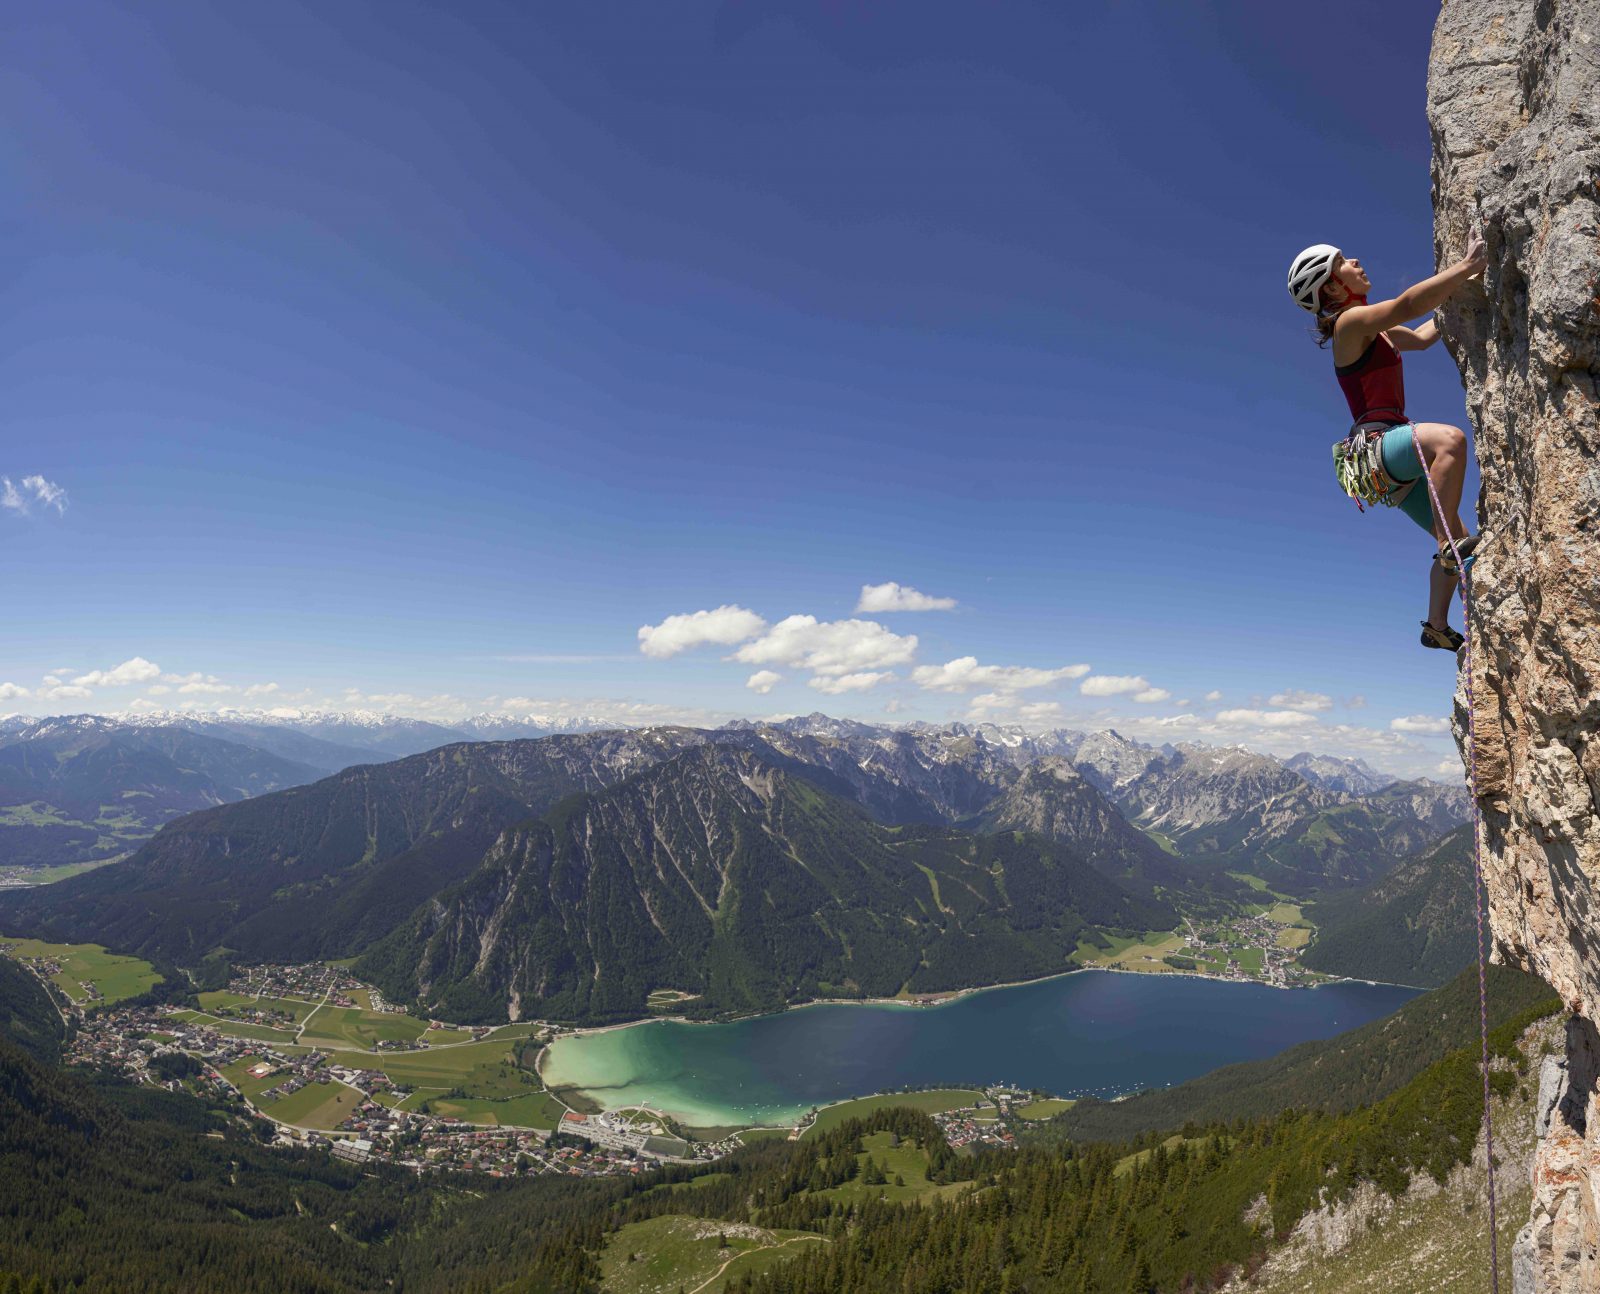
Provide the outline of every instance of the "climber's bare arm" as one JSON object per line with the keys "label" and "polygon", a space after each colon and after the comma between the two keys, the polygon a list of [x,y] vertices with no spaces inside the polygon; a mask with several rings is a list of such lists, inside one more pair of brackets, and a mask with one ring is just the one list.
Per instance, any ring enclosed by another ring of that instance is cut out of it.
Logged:
{"label": "climber's bare arm", "polygon": [[1467,252],[1463,259],[1437,274],[1407,289],[1398,296],[1389,300],[1349,308],[1339,315],[1336,325],[1336,336],[1352,333],[1359,334],[1363,345],[1378,333],[1403,325],[1408,321],[1430,313],[1452,295],[1463,283],[1481,274],[1486,266],[1485,245],[1480,235],[1474,231],[1469,237]]}
{"label": "climber's bare arm", "polygon": [[1440,335],[1436,323],[1432,318],[1415,328],[1396,325],[1384,330],[1385,335],[1397,351],[1405,352],[1425,350],[1438,341]]}

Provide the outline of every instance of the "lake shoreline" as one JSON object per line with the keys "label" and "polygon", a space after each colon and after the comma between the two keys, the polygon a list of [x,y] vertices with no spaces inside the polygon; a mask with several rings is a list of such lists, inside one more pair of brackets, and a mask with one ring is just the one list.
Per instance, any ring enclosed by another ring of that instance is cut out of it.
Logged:
{"label": "lake shoreline", "polygon": [[[976,1009],[983,1018],[989,1016],[990,1010],[970,1003],[980,993],[991,993],[1006,987],[1014,992],[1054,984],[1066,985],[1069,980],[1082,979],[1084,971],[1108,971],[1122,978],[1123,985],[1144,984],[1156,991],[1154,987],[1169,976],[1175,991],[1182,982],[1190,982],[1199,991],[1203,984],[1281,986],[1264,984],[1260,980],[1240,979],[1202,972],[1174,971],[1153,972],[1107,966],[1078,966],[1067,971],[1008,984],[984,985],[948,993],[935,1003],[910,1003],[902,998],[878,998],[872,1001],[856,998],[798,1003],[783,1009],[727,1020],[686,1019],[660,1016],[577,1030],[559,1035],[540,1052],[536,1066],[542,1082],[553,1092],[564,1092],[601,1107],[610,1107],[613,1097],[629,1091],[629,1100],[644,1100],[655,1107],[667,1109],[678,1122],[690,1126],[746,1126],[750,1128],[780,1128],[793,1125],[807,1107],[823,1108],[872,1096],[886,1096],[933,1086],[982,1086],[966,1065],[958,1065],[966,1075],[959,1077],[955,1071],[917,1075],[909,1084],[896,1081],[886,1084],[874,1084],[839,1094],[837,1089],[824,1100],[806,1099],[805,1104],[788,1109],[786,1099],[774,1102],[783,1113],[768,1105],[766,1112],[758,1112],[765,1102],[758,1100],[753,1107],[740,1098],[737,1105],[724,1105],[706,1090],[704,1102],[687,1091],[675,1092],[676,1099],[656,1090],[656,1080],[649,1070],[615,1070],[602,1061],[602,1068],[596,1068],[588,1040],[596,1040],[601,1035],[617,1035],[622,1030],[660,1021],[664,1024],[719,1024],[731,1028],[763,1020],[776,1026],[780,1020],[796,1020],[798,1013],[817,1006],[876,1006],[880,1008],[908,1008],[879,1015],[884,1024],[870,1024],[870,1012],[865,1012],[855,1030],[876,1037],[886,1028],[901,1033],[908,1028],[921,1028],[908,1022],[917,1006],[954,1006],[965,1002],[968,1014]],[[1101,1081],[1079,1084],[1063,1075],[1045,1074],[1030,1079],[1029,1088],[1068,1097],[1098,1096],[1102,1099],[1112,1099],[1145,1086],[1162,1086],[1165,1077],[1151,1072],[1139,1086],[1101,1086]],[[1388,984],[1382,981],[1338,977],[1310,987],[1332,990],[1355,988],[1362,990],[1397,990],[1408,995],[1427,991],[1414,985]],[[1329,1004],[1325,1008],[1295,1008],[1279,997],[1282,1007],[1266,1009],[1269,1016],[1313,1017],[1324,1016],[1337,1009],[1342,1017],[1338,1004]],[[625,1048],[633,1051],[641,1046],[649,1052],[667,1045],[664,1041],[592,1043],[607,1048]],[[574,1064],[563,1064],[563,1057],[551,1057],[557,1043],[567,1038],[586,1041],[586,1045],[563,1050],[563,1056],[570,1056]],[[1215,1064],[1232,1064],[1230,1057],[1219,1056]],[[831,1025],[819,1024],[801,1031],[808,1032],[819,1027],[826,1029]],[[694,1036],[704,1036],[710,1030],[691,1030]],[[636,1080],[645,1082],[645,1088],[634,1091]],[[1353,1023],[1341,1024],[1341,1028],[1353,1027],[1361,1019],[1359,1015]],[[951,1027],[969,1028],[965,1019]],[[1140,992],[1135,996],[1149,1001],[1149,994]],[[1306,994],[1307,1001],[1316,1001],[1319,995]],[[1263,1006],[1250,1009],[1250,1014],[1259,1014]],[[902,1024],[890,1025],[887,1020],[901,1020]],[[1332,1036],[1328,1033],[1313,1033],[1308,1036]],[[927,1027],[938,1029],[931,1018]],[[1037,1017],[1037,1008],[1027,1008]],[[679,1105],[680,1100],[689,1100],[687,1105]],[[1079,995],[1064,987],[1061,991]],[[1067,1081],[1052,1081],[1057,1076]],[[1224,993],[1221,1000],[1232,997]],[[683,1043],[672,1043],[675,1049]],[[1270,1054],[1267,1050],[1255,1054]],[[785,1027],[783,1033],[793,1032]]]}
{"label": "lake shoreline", "polygon": [[1033,978],[963,988],[939,994],[922,995],[925,1000],[916,1001],[898,997],[824,998],[789,1004],[776,1009],[709,1019],[670,1015],[651,1015],[604,1025],[571,1027],[540,1021],[546,1027],[558,1027],[565,1030],[545,1048],[562,1039],[584,1037],[661,1022],[695,1026],[713,1026],[778,1016],[821,1006],[891,1006],[914,1010],[936,1009],[977,994],[1044,983],[1074,975],[1095,972],[1162,978],[1189,978],[1224,984],[1255,985],[1286,992],[1307,991],[1334,984],[1363,984],[1375,987],[1397,987],[1423,992],[1432,991],[1427,987],[1332,974],[1320,983],[1309,985],[1280,985],[1253,978],[1241,978],[1183,970],[1148,971],[1129,967],[1083,966]]}

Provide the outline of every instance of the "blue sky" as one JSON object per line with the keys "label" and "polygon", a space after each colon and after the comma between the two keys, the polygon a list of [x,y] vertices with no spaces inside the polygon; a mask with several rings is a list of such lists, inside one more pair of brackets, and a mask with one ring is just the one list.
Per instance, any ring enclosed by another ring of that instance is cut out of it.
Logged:
{"label": "blue sky", "polygon": [[[823,710],[873,719],[983,717],[1363,754],[1382,767],[1429,773],[1454,756],[1438,728],[1454,681],[1450,659],[1415,645],[1425,602],[1427,540],[1397,514],[1361,515],[1333,486],[1327,448],[1344,430],[1342,398],[1282,284],[1291,254],[1324,239],[1359,253],[1382,291],[1432,272],[1425,90],[1431,12],[1358,1],[1331,23],[1316,7],[1260,4],[494,5],[287,3],[257,8],[80,2],[6,15],[0,174],[6,186],[0,552],[12,612],[0,650],[0,708],[36,713],[182,705],[357,705],[442,717],[505,706],[696,719]],[[1407,362],[1412,414],[1458,424],[1465,416],[1455,367],[1439,347]],[[954,604],[949,610],[857,610],[863,587],[893,583]]]}

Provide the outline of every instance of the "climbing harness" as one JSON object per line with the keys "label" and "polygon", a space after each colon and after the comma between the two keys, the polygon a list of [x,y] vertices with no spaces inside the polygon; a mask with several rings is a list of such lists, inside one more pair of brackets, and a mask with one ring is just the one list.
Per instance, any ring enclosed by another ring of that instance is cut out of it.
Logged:
{"label": "climbing harness", "polygon": [[1481,859],[1481,819],[1476,778],[1476,735],[1472,678],[1472,623],[1469,573],[1470,567],[1462,550],[1467,545],[1452,535],[1414,426],[1412,434],[1414,448],[1426,482],[1435,517],[1444,528],[1457,568],[1455,573],[1461,590],[1465,625],[1468,631],[1464,639],[1468,728],[1468,782],[1472,807],[1473,847],[1480,1011],[1480,1060],[1483,1088],[1483,1125],[1485,1138],[1491,1258],[1491,1283],[1494,1294],[1498,1294],[1497,1219],[1489,1066],[1484,928],[1485,892]]}
{"label": "climbing harness", "polygon": [[1395,424],[1379,421],[1365,420],[1355,423],[1347,437],[1333,445],[1332,452],[1338,484],[1363,512],[1368,505],[1400,506],[1415,485],[1417,480],[1400,481],[1391,476],[1383,461],[1382,445],[1384,436]]}

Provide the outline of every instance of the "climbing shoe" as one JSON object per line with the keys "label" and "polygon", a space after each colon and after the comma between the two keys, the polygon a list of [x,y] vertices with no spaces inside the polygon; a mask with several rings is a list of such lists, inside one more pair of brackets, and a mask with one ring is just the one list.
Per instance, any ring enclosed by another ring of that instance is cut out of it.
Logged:
{"label": "climbing shoe", "polygon": [[1454,551],[1448,543],[1441,545],[1434,559],[1445,573],[1455,576],[1458,572],[1457,557],[1458,552],[1463,566],[1470,569],[1480,536],[1471,535],[1456,540]]}
{"label": "climbing shoe", "polygon": [[1437,628],[1425,620],[1421,625],[1421,645],[1428,648],[1444,649],[1453,652],[1459,651],[1465,641],[1462,635],[1448,626]]}

